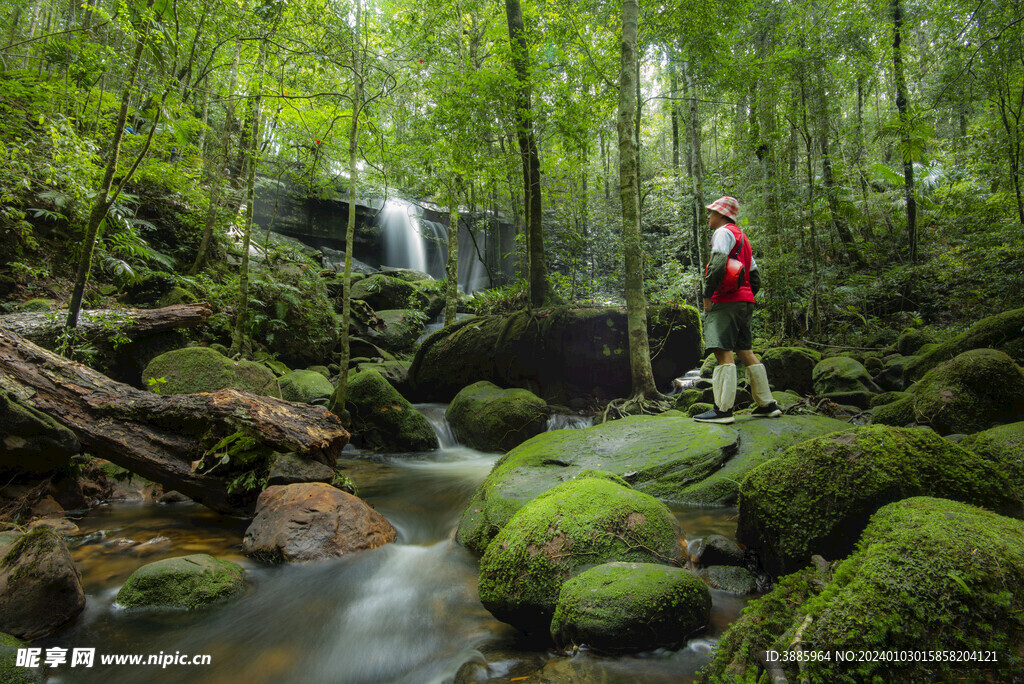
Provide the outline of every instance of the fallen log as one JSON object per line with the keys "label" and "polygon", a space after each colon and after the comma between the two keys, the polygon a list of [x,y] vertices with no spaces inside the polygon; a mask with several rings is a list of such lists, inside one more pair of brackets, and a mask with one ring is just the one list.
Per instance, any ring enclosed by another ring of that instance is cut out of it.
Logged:
{"label": "fallen log", "polygon": [[[95,345],[109,346],[113,337],[135,340],[170,330],[196,327],[203,324],[213,313],[209,303],[201,303],[176,305],[154,309],[111,309],[82,311],[77,328],[78,333]],[[19,313],[0,315],[0,327],[44,347],[51,348],[63,332],[67,316],[66,309],[52,312]]]}
{"label": "fallen log", "polygon": [[229,482],[238,474],[227,469],[209,471],[197,465],[216,443],[234,434],[242,433],[261,448],[292,453],[333,466],[349,435],[336,416],[325,409],[229,389],[211,393],[183,395],[159,395],[119,383],[94,370],[49,351],[0,326],[0,386],[23,403],[53,417],[77,436],[84,450],[185,495],[217,511],[233,515],[250,516],[258,491],[227,492]]}

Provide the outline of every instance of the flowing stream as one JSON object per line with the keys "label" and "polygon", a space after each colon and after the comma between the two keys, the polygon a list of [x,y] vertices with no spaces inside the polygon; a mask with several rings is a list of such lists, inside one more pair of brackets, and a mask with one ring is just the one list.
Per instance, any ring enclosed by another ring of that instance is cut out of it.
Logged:
{"label": "flowing stream", "polygon": [[[44,648],[96,648],[96,664],[91,668],[62,666],[52,671],[51,682],[172,682],[421,683],[450,681],[465,663],[477,663],[476,681],[484,671],[498,682],[518,677],[556,682],[687,682],[706,661],[712,644],[739,613],[746,600],[715,591],[711,625],[681,649],[612,659],[584,652],[567,658],[536,644],[523,643],[511,628],[498,622],[480,605],[477,594],[477,559],[450,540],[467,501],[499,457],[458,446],[443,420],[443,405],[421,406],[440,433],[443,448],[427,454],[374,455],[346,452],[339,462],[359,487],[359,493],[396,526],[399,542],[336,560],[302,565],[269,566],[246,559],[239,550],[247,522],[219,516],[196,504],[123,503],[97,508],[79,523],[82,534],[70,546],[88,595],[87,609],[72,627],[34,645]],[[198,611],[163,610],[127,611],[114,605],[115,593],[131,572],[147,562],[193,553],[205,553],[235,561],[245,567],[248,589],[242,598]],[[711,533],[734,534],[734,509],[678,509],[676,514],[689,542]],[[101,654],[210,654],[210,665],[100,665]]]}

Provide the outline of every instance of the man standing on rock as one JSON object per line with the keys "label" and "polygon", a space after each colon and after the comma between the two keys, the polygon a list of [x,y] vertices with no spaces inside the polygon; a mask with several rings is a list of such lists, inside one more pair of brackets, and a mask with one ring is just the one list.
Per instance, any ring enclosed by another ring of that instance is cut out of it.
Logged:
{"label": "man standing on rock", "polygon": [[694,417],[697,422],[732,423],[737,381],[734,353],[746,367],[752,394],[758,406],[753,411],[754,417],[777,417],[782,413],[772,396],[765,368],[751,350],[752,344],[751,327],[756,293],[760,287],[760,278],[748,237],[734,224],[740,207],[736,198],[724,196],[705,208],[709,209],[708,224],[713,231],[710,258],[705,270],[703,307],[707,313],[704,324],[705,348],[714,351],[717,364],[712,377],[715,408]]}

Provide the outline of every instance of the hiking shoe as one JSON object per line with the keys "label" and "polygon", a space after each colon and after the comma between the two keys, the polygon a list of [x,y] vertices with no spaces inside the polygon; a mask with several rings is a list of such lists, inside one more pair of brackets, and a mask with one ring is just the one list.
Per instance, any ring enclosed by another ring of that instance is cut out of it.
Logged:
{"label": "hiking shoe", "polygon": [[695,415],[693,419],[699,422],[717,423],[728,424],[734,422],[733,413],[731,410],[727,411],[721,411],[716,407],[703,413]]}
{"label": "hiking shoe", "polygon": [[767,405],[755,408],[752,412],[752,416],[757,417],[777,417],[781,415],[782,411],[776,402],[774,401]]}

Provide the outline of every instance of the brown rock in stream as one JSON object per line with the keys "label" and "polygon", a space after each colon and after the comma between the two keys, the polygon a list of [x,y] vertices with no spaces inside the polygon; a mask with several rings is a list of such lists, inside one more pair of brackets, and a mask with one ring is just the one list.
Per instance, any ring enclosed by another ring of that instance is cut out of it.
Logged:
{"label": "brown rock in stream", "polygon": [[84,609],[86,601],[79,574],[64,543],[54,531],[46,528],[37,528],[14,539],[0,540],[0,631],[22,639],[33,639],[50,634],[76,617]]}
{"label": "brown rock in stream", "polygon": [[375,548],[396,540],[397,532],[387,520],[362,500],[327,484],[321,483],[302,483],[269,487],[260,494],[256,507],[256,515],[246,532],[243,542],[243,552],[250,557],[272,562],[320,560],[344,555],[356,551]]}

